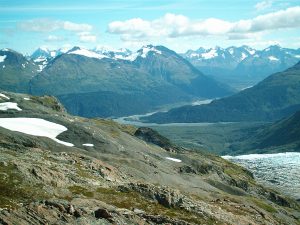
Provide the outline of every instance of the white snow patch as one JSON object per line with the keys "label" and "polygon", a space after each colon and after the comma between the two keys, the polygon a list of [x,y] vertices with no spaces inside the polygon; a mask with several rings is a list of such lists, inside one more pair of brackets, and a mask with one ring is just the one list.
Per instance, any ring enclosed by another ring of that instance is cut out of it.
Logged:
{"label": "white snow patch", "polygon": [[55,57],[56,56],[56,52],[55,51],[51,51],[50,54],[51,57]]}
{"label": "white snow patch", "polygon": [[88,143],[84,143],[86,144],[82,144],[83,146],[94,147],[94,144]]}
{"label": "white snow patch", "polygon": [[234,53],[234,49],[232,48],[231,49],[230,47],[229,52],[231,55]]}
{"label": "white snow patch", "polygon": [[210,51],[202,54],[202,57],[205,59],[210,59],[218,56],[218,54],[216,50],[217,49],[211,49]]}
{"label": "white snow patch", "polygon": [[65,142],[57,139],[56,137],[63,132],[67,130],[68,129],[64,126],[38,118],[0,118],[0,126],[13,131],[21,132],[27,134],[36,136],[47,137],[59,143],[70,147],[75,146],[71,143]]}
{"label": "white snow patch", "polygon": [[22,67],[25,68],[26,67],[25,64],[22,64]]}
{"label": "white snow patch", "polygon": [[295,55],[296,58],[300,58],[300,55]]}
{"label": "white snow patch", "polygon": [[192,106],[202,105],[211,103],[214,99],[207,99],[205,100],[199,100],[192,103]]}
{"label": "white snow patch", "polygon": [[27,97],[22,98],[27,101],[29,101],[31,99]]}
{"label": "white snow patch", "polygon": [[5,65],[3,65],[2,67],[4,70],[5,66]]}
{"label": "white snow patch", "polygon": [[43,62],[47,59],[44,57],[40,57],[42,56],[39,57],[35,59],[34,58],[34,62]]}
{"label": "white snow patch", "polygon": [[167,160],[170,160],[176,162],[182,162],[182,160],[170,157],[166,157]]}
{"label": "white snow patch", "polygon": [[95,52],[85,49],[80,49],[70,52],[67,53],[69,54],[73,54],[85,56],[91,58],[98,58],[96,59],[108,58],[108,57],[102,54],[99,54]]}
{"label": "white snow patch", "polygon": [[268,57],[270,61],[279,61],[279,59],[273,56],[270,56]]}
{"label": "white snow patch", "polygon": [[0,97],[2,98],[9,99],[7,100],[11,99],[7,96],[1,93],[0,92]]}
{"label": "white snow patch", "polygon": [[242,52],[241,61],[245,59],[247,56],[244,52],[243,54]]}
{"label": "white snow patch", "polygon": [[5,61],[3,60],[5,60],[7,56],[5,55],[1,56],[0,57],[0,63],[3,62]]}
{"label": "white snow patch", "polygon": [[5,103],[0,103],[0,110],[2,111],[6,111],[10,109],[14,109],[18,111],[22,111],[22,109],[18,107],[18,104],[13,102],[3,102]]}
{"label": "white snow patch", "polygon": [[253,50],[248,49],[249,54],[254,55],[256,52],[256,50],[252,49]]}

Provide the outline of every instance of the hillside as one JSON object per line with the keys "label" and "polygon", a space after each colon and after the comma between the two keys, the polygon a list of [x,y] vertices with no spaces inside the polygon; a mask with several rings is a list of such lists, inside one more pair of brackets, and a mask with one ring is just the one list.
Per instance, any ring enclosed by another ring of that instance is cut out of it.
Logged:
{"label": "hillside", "polygon": [[33,76],[36,74],[39,67],[32,61],[27,59],[21,54],[10,49],[2,49],[0,52],[0,78],[1,82],[0,85],[0,89],[10,91],[20,92],[24,93],[28,93],[29,89],[29,83]]}
{"label": "hillside", "polygon": [[300,62],[294,66],[282,72],[274,74],[270,76],[258,84],[251,88],[246,89],[234,95],[213,101],[212,103],[206,105],[194,106],[185,106],[173,109],[166,113],[158,113],[144,119],[144,121],[161,123],[180,122],[226,122],[249,121],[273,121],[290,115],[300,109]]}
{"label": "hillside", "polygon": [[273,125],[266,126],[256,130],[252,136],[246,138],[238,143],[234,143],[230,148],[231,149],[229,153],[238,154],[243,153],[270,153],[287,151],[291,152],[295,151],[300,152],[300,111],[299,111],[287,118],[285,118],[272,124]]}
{"label": "hillside", "polygon": [[[38,97],[5,92],[1,92],[0,99],[0,163],[1,167],[0,180],[0,222],[4,224],[90,224],[235,224],[299,224],[299,203],[279,193],[256,183],[251,173],[242,168],[216,156],[187,150],[177,147],[170,151],[170,142],[158,135],[153,138],[148,137],[154,133],[147,130],[137,133],[134,127],[121,125],[109,120],[97,119],[88,119],[69,115],[56,99],[48,96]],[[161,139],[162,143],[166,143],[168,148],[164,149],[146,141]],[[142,137],[143,133],[147,135],[146,139]]]}

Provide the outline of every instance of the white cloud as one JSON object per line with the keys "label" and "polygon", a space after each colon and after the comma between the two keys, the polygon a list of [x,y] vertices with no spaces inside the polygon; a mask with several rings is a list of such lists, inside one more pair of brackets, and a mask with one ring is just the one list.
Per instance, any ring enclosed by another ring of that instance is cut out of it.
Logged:
{"label": "white cloud", "polygon": [[92,43],[97,41],[97,39],[96,35],[94,35],[89,32],[81,32],[76,34],[78,35],[80,41],[83,42],[92,42]]}
{"label": "white cloud", "polygon": [[85,31],[90,31],[92,30],[92,26],[88,24],[81,24],[73,23],[68,21],[64,21],[66,22],[63,22],[63,28],[68,31],[80,32]]}
{"label": "white cloud", "polygon": [[56,20],[44,19],[32,19],[34,20],[30,20],[19,22],[18,27],[22,29],[22,30],[36,32],[50,32],[58,30],[64,30],[74,32],[78,32],[91,31],[93,27],[91,25],[87,24],[80,24],[67,21]]}
{"label": "white cloud", "polygon": [[48,36],[45,40],[45,41],[50,42],[62,41],[65,40],[64,38],[59,36],[53,35],[48,35]]}
{"label": "white cloud", "polygon": [[255,9],[259,11],[264,10],[268,8],[272,7],[273,3],[273,1],[271,0],[266,0],[264,1],[259,2],[255,5]]}
{"label": "white cloud", "polygon": [[193,36],[224,36],[230,39],[238,39],[239,36],[242,39],[249,38],[274,30],[290,28],[296,28],[300,27],[300,7],[292,7],[285,10],[281,10],[276,12],[265,14],[251,19],[232,22],[214,18],[210,18],[202,20],[192,20],[185,16],[173,14],[167,14],[164,16],[155,20],[150,21],[139,18],[135,18],[124,21],[115,21],[110,23],[107,30],[109,33],[121,35],[121,39],[125,41],[142,41],[157,38],[171,38]]}

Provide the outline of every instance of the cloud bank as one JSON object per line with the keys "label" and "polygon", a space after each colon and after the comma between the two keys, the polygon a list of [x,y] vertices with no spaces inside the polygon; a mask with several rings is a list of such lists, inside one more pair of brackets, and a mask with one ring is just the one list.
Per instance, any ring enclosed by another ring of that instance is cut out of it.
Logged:
{"label": "cloud bank", "polygon": [[170,13],[166,14],[162,17],[151,21],[139,18],[135,18],[123,21],[114,21],[108,24],[107,33],[120,35],[122,40],[129,41],[148,40],[152,38],[162,38],[160,37],[172,38],[194,36],[224,36],[230,39],[247,39],[256,36],[260,33],[268,32],[281,29],[294,28],[300,27],[300,7],[297,6],[275,12],[262,15],[246,20],[241,20],[232,22],[215,18],[210,18],[202,20],[192,20],[183,15],[172,14]]}
{"label": "cloud bank", "polygon": [[[92,34],[91,31],[93,30],[93,26],[88,24],[82,23],[75,23],[68,21],[55,20],[45,19],[35,19],[31,20],[23,21],[18,24],[18,28],[24,31],[32,32],[49,33],[57,31],[65,31],[69,32],[74,33],[76,34],[80,42],[96,42],[97,38],[96,35]],[[65,40],[65,38],[51,34],[44,40],[47,42],[56,42]]]}

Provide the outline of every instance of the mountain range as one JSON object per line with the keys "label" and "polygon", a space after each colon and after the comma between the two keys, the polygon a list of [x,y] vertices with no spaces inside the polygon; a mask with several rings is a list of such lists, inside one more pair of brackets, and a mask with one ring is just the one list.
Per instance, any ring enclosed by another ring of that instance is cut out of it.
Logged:
{"label": "mountain range", "polygon": [[205,74],[213,77],[217,80],[229,84],[238,89],[242,89],[254,85],[271,74],[282,71],[296,64],[300,59],[300,49],[295,49],[283,48],[278,45],[273,45],[261,50],[257,50],[247,46],[222,48],[218,47],[206,49],[202,47],[196,50],[190,50],[181,55],[192,63],[197,68]]}
{"label": "mountain range", "polygon": [[185,106],[173,109],[164,113],[157,113],[146,118],[147,121],[160,123],[181,122],[227,122],[250,121],[274,121],[290,115],[300,109],[300,61],[298,64],[282,72],[276,73],[268,77],[256,85],[231,96],[212,101],[210,104],[194,106]]}
{"label": "mountain range", "polygon": [[[25,57],[13,51],[1,52],[2,58],[6,57],[0,64],[4,68],[0,69],[0,76],[8,76],[14,79],[10,89],[5,83],[0,84],[0,89],[40,95],[53,95],[58,97],[72,114],[90,117],[102,117],[119,116],[142,113],[153,110],[166,104],[191,101],[195,98],[208,98],[225,96],[233,93],[232,89],[203,74],[178,54],[162,46],[147,45],[134,53],[124,50],[113,52],[98,50],[89,50],[77,47],[67,50],[51,51],[39,48],[31,57]],[[8,71],[8,64],[15,55],[22,57],[22,61],[13,63]],[[24,70],[24,74],[20,73],[20,69]],[[22,85],[22,89],[18,89],[18,85]]]}

